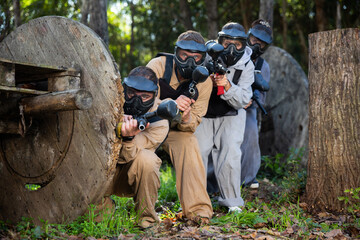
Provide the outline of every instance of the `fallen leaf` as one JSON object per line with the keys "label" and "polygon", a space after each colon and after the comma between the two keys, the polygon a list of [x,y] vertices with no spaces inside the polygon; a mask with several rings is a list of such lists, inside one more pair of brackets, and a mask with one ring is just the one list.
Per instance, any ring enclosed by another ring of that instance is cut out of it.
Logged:
{"label": "fallen leaf", "polygon": [[324,218],[329,216],[329,213],[326,212],[322,212],[317,214],[319,216],[317,217]]}
{"label": "fallen leaf", "polygon": [[293,228],[291,227],[289,227],[284,231],[288,234],[293,234],[294,232]]}
{"label": "fallen leaf", "polygon": [[331,231],[326,233],[325,236],[325,237],[330,238],[332,238],[336,236],[341,234],[342,236],[342,232],[341,229],[335,229]]}
{"label": "fallen leaf", "polygon": [[254,228],[261,228],[266,226],[266,223],[262,222],[258,223],[257,222],[254,226]]}
{"label": "fallen leaf", "polygon": [[274,238],[270,236],[261,236],[257,238],[254,239],[259,240],[274,240]]}
{"label": "fallen leaf", "polygon": [[176,214],[176,218],[179,219],[183,219],[183,212],[180,212]]}
{"label": "fallen leaf", "polygon": [[299,205],[302,209],[306,210],[308,208],[308,204],[304,202],[300,202],[302,203],[299,203]]}
{"label": "fallen leaf", "polygon": [[171,219],[167,218],[163,220],[162,223],[163,223],[166,230],[172,229],[171,228],[173,225],[173,221]]}
{"label": "fallen leaf", "polygon": [[244,239],[255,239],[255,238],[257,234],[257,232],[253,232],[253,233],[245,235],[239,235]]}

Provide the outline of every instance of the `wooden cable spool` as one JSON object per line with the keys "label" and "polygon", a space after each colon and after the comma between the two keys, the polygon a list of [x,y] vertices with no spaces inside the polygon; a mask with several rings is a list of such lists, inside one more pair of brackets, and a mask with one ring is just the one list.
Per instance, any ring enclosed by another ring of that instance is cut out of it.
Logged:
{"label": "wooden cable spool", "polygon": [[304,166],[307,160],[308,152],[308,99],[309,95],[308,88],[308,80],[306,75],[297,61],[288,53],[284,50],[274,46],[270,46],[262,56],[269,64],[271,76],[270,83],[270,89],[267,93],[265,107],[268,111],[269,115],[262,118],[259,140],[262,155],[270,155],[274,156],[278,153],[283,153],[286,157],[291,148],[299,149],[303,147],[305,151],[302,160]]}
{"label": "wooden cable spool", "polygon": [[[115,126],[122,116],[123,96],[120,75],[112,56],[100,38],[91,29],[80,23],[63,17],[49,16],[33,20],[17,28],[0,43],[0,56],[3,68],[10,72],[5,77],[8,81],[0,83],[0,219],[18,221],[23,216],[31,217],[36,222],[43,219],[56,223],[74,219],[86,211],[90,203],[96,204],[101,200],[115,173],[115,168],[121,145],[115,134]],[[35,184],[41,188],[32,192],[27,188],[28,184]],[[36,88],[39,84],[48,87],[45,91]],[[34,85],[36,89],[27,89],[20,86]],[[15,80],[10,80],[11,76],[15,76]]]}

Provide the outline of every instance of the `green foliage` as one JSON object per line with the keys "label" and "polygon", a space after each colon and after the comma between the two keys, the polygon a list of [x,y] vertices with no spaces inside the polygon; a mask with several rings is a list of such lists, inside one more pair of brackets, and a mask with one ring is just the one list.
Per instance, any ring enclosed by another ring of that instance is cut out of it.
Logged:
{"label": "green foliage", "polygon": [[24,22],[40,17],[44,16],[53,15],[64,16],[75,20],[79,20],[80,10],[80,5],[78,0],[44,0],[21,0],[20,3],[22,11],[21,13],[21,17]]}
{"label": "green foliage", "polygon": [[35,191],[41,188],[41,186],[37,184],[27,184],[26,183],[25,188],[31,191]]}
{"label": "green foliage", "polygon": [[260,228],[264,230],[269,230],[281,232],[285,232],[288,229],[297,229],[297,235],[307,238],[312,231],[317,231],[328,232],[332,230],[341,228],[338,223],[333,224],[329,224],[325,222],[319,223],[315,222],[312,217],[305,212],[299,205],[299,201],[295,204],[289,202],[280,204],[278,201],[274,200],[268,203],[262,202],[257,198],[250,202],[247,202],[243,208],[241,213],[230,213],[211,220],[211,225],[223,226],[227,228],[227,231],[223,230],[225,232],[235,232],[238,227],[243,228]]}
{"label": "green foliage", "polygon": [[170,165],[166,163],[162,165],[161,172],[160,180],[161,184],[158,194],[158,199],[157,206],[162,205],[169,205],[169,203],[171,203],[171,207],[176,211],[180,208],[180,205],[176,189],[176,178],[174,170],[171,165]]}
{"label": "green foliage", "polygon": [[[83,216],[80,217],[75,221],[66,226],[69,232],[74,235],[82,234],[86,236],[100,237],[111,236],[117,236],[122,233],[137,233],[141,231],[135,226],[138,220],[138,215],[135,210],[135,205],[131,198],[122,198],[115,196],[111,196],[115,203],[115,209],[106,209],[100,213],[96,213],[96,207],[92,205],[89,208],[89,212]],[[101,221],[96,220],[97,216],[101,218]]]}
{"label": "green foliage", "polygon": [[356,220],[356,224],[359,228],[360,226],[360,187],[357,188],[353,189],[353,188],[344,190],[346,191],[343,192],[346,193],[346,196],[342,196],[338,197],[338,200],[343,201],[347,206],[347,208],[346,208],[349,213],[351,213]]}
{"label": "green foliage", "polygon": [[282,186],[285,190],[280,197],[279,201],[296,201],[297,197],[305,190],[306,182],[306,169],[301,166],[301,160],[305,149],[297,149],[291,148],[288,155],[285,159],[283,154],[276,154],[275,157],[262,156],[262,161],[258,176],[260,178],[267,178],[271,181]]}

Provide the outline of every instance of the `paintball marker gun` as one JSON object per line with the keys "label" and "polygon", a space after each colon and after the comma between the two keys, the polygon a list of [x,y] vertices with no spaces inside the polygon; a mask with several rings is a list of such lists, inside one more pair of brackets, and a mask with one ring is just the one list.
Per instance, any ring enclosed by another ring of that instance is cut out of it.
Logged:
{"label": "paintball marker gun", "polygon": [[[158,117],[164,119],[172,120],[178,114],[179,110],[175,101],[173,100],[168,100],[163,102],[158,106],[158,107],[156,111],[146,113],[143,115],[139,116],[134,119],[136,119],[138,123],[138,127],[141,131],[145,130],[146,126],[148,122],[151,118]],[[121,139],[121,132],[122,122],[121,122],[117,124],[116,129],[116,136]]]}
{"label": "paintball marker gun", "polygon": [[257,70],[255,70],[254,82],[252,85],[253,92],[253,96],[252,98],[258,105],[262,112],[266,115],[267,115],[267,113],[265,109],[260,102],[260,91],[268,91],[270,87],[269,86],[269,85],[263,78],[261,74],[261,71]]}
{"label": "paintball marker gun", "polygon": [[146,113],[143,115],[136,118],[138,122],[138,127],[141,131],[145,130],[145,128],[148,122],[148,120],[154,117],[158,117],[164,119],[171,120],[178,114],[179,110],[178,110],[176,102],[173,100],[168,100],[163,102],[158,106],[158,107],[156,111]]}
{"label": "paintball marker gun", "polygon": [[[214,73],[217,75],[224,75],[224,74],[229,72],[227,68],[226,68],[220,64],[218,59],[220,55],[224,50],[224,48],[221,44],[214,42],[216,41],[211,41],[206,44],[207,48],[207,52],[209,56],[210,56],[212,60],[206,64],[206,66],[209,70],[209,72]],[[217,93],[217,95],[221,95],[224,94],[224,87],[222,86],[218,86]]]}
{"label": "paintball marker gun", "polygon": [[193,72],[192,75],[192,81],[189,85],[189,96],[190,98],[194,98],[196,93],[196,85],[199,83],[203,82],[208,78],[209,74],[208,69],[202,66],[197,66]]}

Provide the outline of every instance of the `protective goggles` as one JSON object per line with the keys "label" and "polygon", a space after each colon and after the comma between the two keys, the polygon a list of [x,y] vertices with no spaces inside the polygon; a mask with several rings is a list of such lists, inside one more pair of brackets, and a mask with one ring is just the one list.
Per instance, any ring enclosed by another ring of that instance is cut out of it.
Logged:
{"label": "protective goggles", "polygon": [[182,63],[186,63],[187,62],[191,59],[193,59],[196,64],[201,64],[204,62],[206,55],[206,48],[205,44],[198,43],[192,40],[183,40],[176,42],[175,51],[175,55],[178,61]]}

